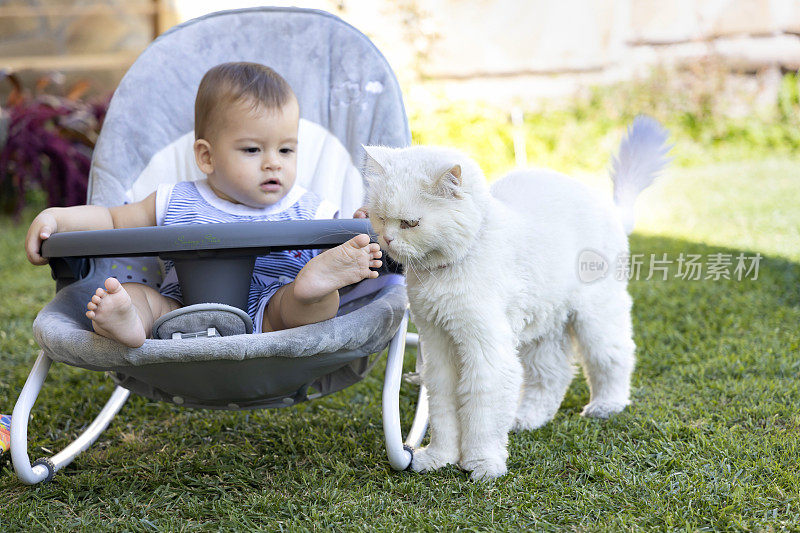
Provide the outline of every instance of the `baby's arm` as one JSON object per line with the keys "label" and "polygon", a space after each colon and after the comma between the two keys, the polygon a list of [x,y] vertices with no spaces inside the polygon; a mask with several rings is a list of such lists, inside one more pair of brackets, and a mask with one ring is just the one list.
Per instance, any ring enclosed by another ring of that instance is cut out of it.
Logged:
{"label": "baby's arm", "polygon": [[33,221],[30,226],[25,240],[25,247],[28,260],[35,265],[42,265],[47,263],[47,259],[40,255],[41,244],[55,232],[112,229],[151,226],[156,225],[155,208],[155,192],[142,201],[109,208],[102,206],[87,205],[62,208],[54,207],[43,210]]}

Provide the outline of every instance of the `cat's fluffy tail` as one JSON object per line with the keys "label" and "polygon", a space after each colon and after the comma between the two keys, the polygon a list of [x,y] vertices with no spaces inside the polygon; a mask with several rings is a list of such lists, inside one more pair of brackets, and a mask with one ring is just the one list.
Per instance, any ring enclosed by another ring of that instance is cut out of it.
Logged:
{"label": "cat's fluffy tail", "polygon": [[614,183],[614,200],[620,211],[626,233],[630,235],[634,226],[634,203],[640,192],[652,184],[655,179],[671,159],[665,156],[672,146],[665,144],[669,134],[654,118],[639,114],[628,128],[627,133],[620,146],[618,156],[613,158],[612,163],[611,177]]}

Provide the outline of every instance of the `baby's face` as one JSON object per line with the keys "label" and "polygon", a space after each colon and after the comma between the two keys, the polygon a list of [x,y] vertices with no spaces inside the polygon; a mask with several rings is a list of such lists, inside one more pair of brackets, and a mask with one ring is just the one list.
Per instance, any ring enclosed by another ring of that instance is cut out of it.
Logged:
{"label": "baby's face", "polygon": [[210,139],[213,170],[208,176],[208,182],[214,192],[223,199],[257,208],[275,204],[289,192],[296,180],[296,162],[299,109],[296,101],[293,97],[290,102],[280,108],[269,109],[262,105],[253,109],[250,102],[236,102],[225,111],[224,125]]}

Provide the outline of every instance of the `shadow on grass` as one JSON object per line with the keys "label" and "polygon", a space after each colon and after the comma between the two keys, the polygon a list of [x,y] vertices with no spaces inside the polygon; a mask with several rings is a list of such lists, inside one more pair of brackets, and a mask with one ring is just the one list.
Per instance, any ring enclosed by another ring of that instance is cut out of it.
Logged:
{"label": "shadow on grass", "polygon": [[[793,408],[800,400],[798,347],[800,343],[800,264],[764,255],[759,264],[758,279],[688,281],[676,277],[679,254],[731,254],[733,261],[740,252],[676,239],[633,236],[632,252],[672,259],[665,281],[658,272],[654,279],[630,282],[638,363],[634,376],[632,407],[609,421],[585,420],[578,415],[589,396],[584,379],[577,375],[554,421],[539,430],[510,436],[509,476],[492,485],[472,484],[455,466],[427,476],[391,472],[384,453],[380,402],[383,362],[363,382],[335,395],[293,408],[269,411],[225,412],[186,409],[132,398],[99,441],[47,485],[25,488],[13,477],[8,454],[0,458],[0,489],[7,501],[1,512],[7,524],[25,524],[34,516],[43,527],[113,523],[120,527],[142,527],[141,516],[167,529],[178,522],[248,527],[247,516],[273,519],[288,527],[301,527],[310,516],[331,524],[366,523],[379,527],[445,524],[449,527],[492,527],[496,520],[511,528],[575,525],[726,527],[764,527],[798,519],[799,477],[794,473],[800,417]],[[36,407],[29,431],[32,458],[62,449],[93,418],[114,388],[103,375],[55,364]],[[2,338],[0,412],[10,412],[37,349],[31,343],[30,310],[8,310],[10,322]],[[406,429],[413,415],[415,387],[405,385],[400,410]],[[50,294],[35,294],[34,301],[46,301]],[[39,280],[30,285],[44,291]],[[612,517],[602,509],[618,510]],[[414,368],[410,357],[405,370]]]}

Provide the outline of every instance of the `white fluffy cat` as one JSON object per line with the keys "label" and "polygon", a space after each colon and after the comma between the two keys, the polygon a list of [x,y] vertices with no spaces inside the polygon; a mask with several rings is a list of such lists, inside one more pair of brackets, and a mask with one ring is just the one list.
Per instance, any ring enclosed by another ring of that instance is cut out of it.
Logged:
{"label": "white fluffy cat", "polygon": [[[424,473],[455,462],[470,472],[473,479],[491,479],[506,473],[508,431],[539,428],[553,418],[573,377],[573,340],[575,340],[592,395],[582,415],[604,418],[619,412],[628,404],[635,346],[632,339],[631,306],[625,280],[615,274],[615,258],[628,253],[627,236],[633,224],[633,202],[640,191],[649,185],[667,161],[666,133],[653,118],[637,117],[623,142],[612,171],[616,206],[572,178],[547,170],[513,171],[489,188],[479,167],[466,156],[454,150],[420,146],[401,149],[367,147],[368,214],[383,249],[404,267],[412,316],[419,332],[424,356],[422,379],[428,390],[431,439],[427,447],[414,451],[412,469]],[[578,268],[579,258],[584,251],[607,258],[608,274],[591,282],[582,281]]]}

